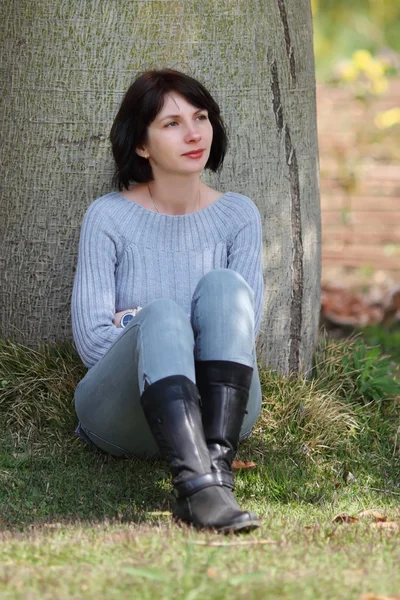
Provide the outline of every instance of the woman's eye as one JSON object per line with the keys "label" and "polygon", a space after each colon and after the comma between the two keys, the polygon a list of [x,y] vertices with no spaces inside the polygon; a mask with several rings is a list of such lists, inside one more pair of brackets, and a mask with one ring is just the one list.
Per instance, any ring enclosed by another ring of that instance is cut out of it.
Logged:
{"label": "woman's eye", "polygon": [[[209,118],[206,115],[202,114],[203,115],[198,115],[198,117],[195,117],[202,120]],[[175,121],[173,121],[168,123],[164,126],[166,127],[170,127],[168,126],[178,123]]]}

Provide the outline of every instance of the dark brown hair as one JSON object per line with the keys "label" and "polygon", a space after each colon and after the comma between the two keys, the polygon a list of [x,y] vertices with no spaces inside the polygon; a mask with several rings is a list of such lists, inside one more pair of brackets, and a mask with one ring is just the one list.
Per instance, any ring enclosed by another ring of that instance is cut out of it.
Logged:
{"label": "dark brown hair", "polygon": [[147,143],[147,128],[154,120],[163,107],[165,94],[174,91],[185,97],[187,101],[195,107],[201,109],[206,109],[213,129],[213,139],[209,157],[205,167],[215,172],[219,171],[222,167],[228,144],[226,129],[221,117],[219,107],[211,95],[202,84],[190,76],[175,70],[167,69],[146,71],[139,75],[126,92],[111,129],[110,138],[115,165],[115,172],[113,178],[113,184],[117,186],[119,190],[127,189],[132,182],[145,183],[153,179],[152,169],[148,160],[139,156],[134,149]]}

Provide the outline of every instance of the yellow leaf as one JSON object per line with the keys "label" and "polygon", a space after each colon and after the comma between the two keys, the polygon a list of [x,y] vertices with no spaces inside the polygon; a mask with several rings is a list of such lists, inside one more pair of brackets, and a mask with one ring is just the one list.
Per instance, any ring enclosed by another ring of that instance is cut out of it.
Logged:
{"label": "yellow leaf", "polygon": [[400,107],[396,107],[380,113],[375,117],[374,122],[377,127],[381,129],[387,128],[399,123],[400,123]]}
{"label": "yellow leaf", "polygon": [[358,69],[365,70],[369,67],[372,61],[372,57],[369,51],[365,50],[359,50],[355,52],[354,52],[352,56],[352,60],[354,64]]}
{"label": "yellow leaf", "polygon": [[386,79],[382,78],[379,78],[371,80],[371,89],[374,94],[378,95],[383,93],[387,90],[388,86],[388,83]]}
{"label": "yellow leaf", "polygon": [[353,81],[357,79],[359,72],[358,68],[350,61],[346,60],[340,62],[337,66],[337,72],[340,78],[344,81]]}

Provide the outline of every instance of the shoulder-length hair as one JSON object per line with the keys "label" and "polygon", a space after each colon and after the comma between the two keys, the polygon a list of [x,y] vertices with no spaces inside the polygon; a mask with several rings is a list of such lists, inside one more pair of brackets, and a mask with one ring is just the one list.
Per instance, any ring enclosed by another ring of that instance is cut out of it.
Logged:
{"label": "shoulder-length hair", "polygon": [[148,160],[138,155],[135,149],[147,144],[147,128],[152,122],[163,107],[165,95],[169,92],[174,91],[185,97],[187,101],[197,108],[206,109],[213,129],[213,139],[209,158],[204,168],[215,172],[219,171],[222,167],[228,144],[226,128],[220,115],[220,110],[218,105],[204,86],[193,78],[181,72],[167,68],[160,70],[150,70],[139,75],[126,92],[112,126],[110,136],[112,151],[115,163],[115,172],[113,178],[113,184],[117,186],[119,190],[127,189],[132,182],[147,183],[153,179],[152,169]]}

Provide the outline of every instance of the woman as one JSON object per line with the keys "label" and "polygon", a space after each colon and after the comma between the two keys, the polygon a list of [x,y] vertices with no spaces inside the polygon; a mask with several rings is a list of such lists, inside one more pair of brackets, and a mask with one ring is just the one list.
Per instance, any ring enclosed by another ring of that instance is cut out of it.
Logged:
{"label": "woman", "polygon": [[218,531],[249,530],[261,525],[255,514],[240,510],[233,494],[234,484],[231,467],[239,441],[249,436],[262,406],[254,343],[260,326],[263,294],[261,217],[255,205],[248,197],[232,192],[220,192],[202,183],[199,176],[206,167],[215,172],[221,169],[227,146],[226,132],[217,103],[198,81],[180,72],[166,69],[142,73],[127,90],[112,127],[110,138],[116,167],[114,182],[119,189],[96,199],[89,207],[83,220],[72,300],[73,337],[82,360],[89,370],[76,389],[75,406],[80,421],[77,432],[101,449],[116,456],[131,455],[147,457],[161,455],[168,461],[177,500],[173,510],[174,518],[201,528],[212,528]]}

